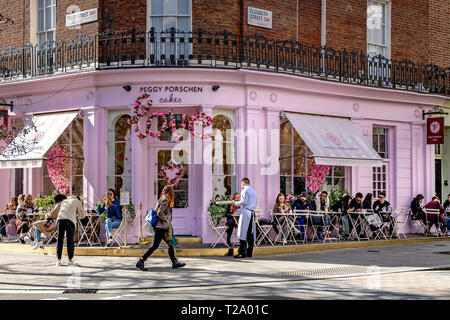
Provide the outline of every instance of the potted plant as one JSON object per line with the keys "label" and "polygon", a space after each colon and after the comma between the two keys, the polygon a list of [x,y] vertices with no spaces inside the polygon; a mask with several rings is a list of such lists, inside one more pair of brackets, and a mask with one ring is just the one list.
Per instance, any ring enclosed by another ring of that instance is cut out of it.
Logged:
{"label": "potted plant", "polygon": [[56,190],[53,190],[52,194],[47,196],[38,196],[34,201],[35,205],[39,208],[39,212],[41,215],[41,219],[43,219],[46,212],[50,211],[53,208],[54,204],[53,199],[56,194]]}
{"label": "potted plant", "polygon": [[220,220],[224,217],[225,217],[227,205],[225,205],[217,204],[217,201],[226,201],[230,200],[228,196],[224,195],[216,195],[216,197],[210,201],[210,203],[208,209],[209,212],[212,220],[215,225],[218,225]]}
{"label": "potted plant", "polygon": [[344,195],[348,194],[348,191],[346,190],[342,190],[337,188],[333,188],[330,192],[329,195],[330,203],[330,207],[332,206],[338,201],[343,198]]}

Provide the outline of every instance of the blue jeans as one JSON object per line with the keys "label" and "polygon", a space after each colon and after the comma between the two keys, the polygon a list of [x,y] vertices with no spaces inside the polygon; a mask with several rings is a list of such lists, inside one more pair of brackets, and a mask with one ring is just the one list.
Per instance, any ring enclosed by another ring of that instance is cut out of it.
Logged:
{"label": "blue jeans", "polygon": [[448,217],[444,216],[445,222],[447,226],[447,232],[450,232],[450,217]]}
{"label": "blue jeans", "polygon": [[119,227],[122,221],[114,217],[112,218],[108,218],[107,217],[105,226],[106,234],[106,238],[109,239],[109,234],[111,233],[112,229],[115,229]]}
{"label": "blue jeans", "polygon": [[41,239],[41,233],[34,225],[33,229],[34,227],[34,236],[35,240],[40,241]]}

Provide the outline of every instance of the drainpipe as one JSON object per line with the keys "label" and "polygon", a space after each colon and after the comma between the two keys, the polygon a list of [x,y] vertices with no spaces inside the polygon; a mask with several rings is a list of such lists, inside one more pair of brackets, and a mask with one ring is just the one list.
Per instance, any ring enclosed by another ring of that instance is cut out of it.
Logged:
{"label": "drainpipe", "polygon": [[298,19],[299,11],[299,1],[297,0],[296,9],[296,40],[298,43],[298,38],[299,22],[299,17]]}
{"label": "drainpipe", "polygon": [[[321,43],[322,49],[326,44],[326,0],[321,0],[322,4],[321,5]],[[324,50],[322,50],[322,69],[325,74],[325,59]]]}

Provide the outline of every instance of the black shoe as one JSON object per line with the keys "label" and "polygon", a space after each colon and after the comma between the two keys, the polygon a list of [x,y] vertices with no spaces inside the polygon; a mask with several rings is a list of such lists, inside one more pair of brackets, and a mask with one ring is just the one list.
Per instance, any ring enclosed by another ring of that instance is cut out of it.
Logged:
{"label": "black shoe", "polygon": [[136,268],[140,269],[142,271],[148,271],[148,268],[145,268],[144,265],[144,261],[140,259],[136,264]]}
{"label": "black shoe", "polygon": [[239,255],[235,255],[234,258],[246,258],[246,256],[241,254],[237,254]]}
{"label": "black shoe", "polygon": [[179,261],[175,260],[173,263],[172,268],[175,269],[183,267],[187,264],[183,263],[180,263]]}
{"label": "black shoe", "polygon": [[19,240],[21,243],[21,244],[25,244],[25,241],[23,237],[20,237]]}
{"label": "black shoe", "polygon": [[229,247],[233,247],[233,245],[230,240],[227,240],[227,244]]}

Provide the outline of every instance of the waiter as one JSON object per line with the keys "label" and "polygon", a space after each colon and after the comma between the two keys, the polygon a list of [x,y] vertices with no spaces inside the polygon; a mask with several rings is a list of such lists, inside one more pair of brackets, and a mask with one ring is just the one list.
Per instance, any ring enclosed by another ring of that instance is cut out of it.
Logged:
{"label": "waiter", "polygon": [[[241,182],[242,187],[241,196],[241,201],[237,202],[233,201],[233,204],[240,207],[239,212],[240,214],[237,232],[237,236],[240,241],[240,245],[238,253],[234,258],[241,258],[252,257],[253,248],[254,244],[254,237],[256,233],[255,216],[255,209],[257,202],[257,196],[255,190],[250,187],[250,182],[248,178],[243,178]],[[247,241],[248,243],[248,249],[247,246]]]}

